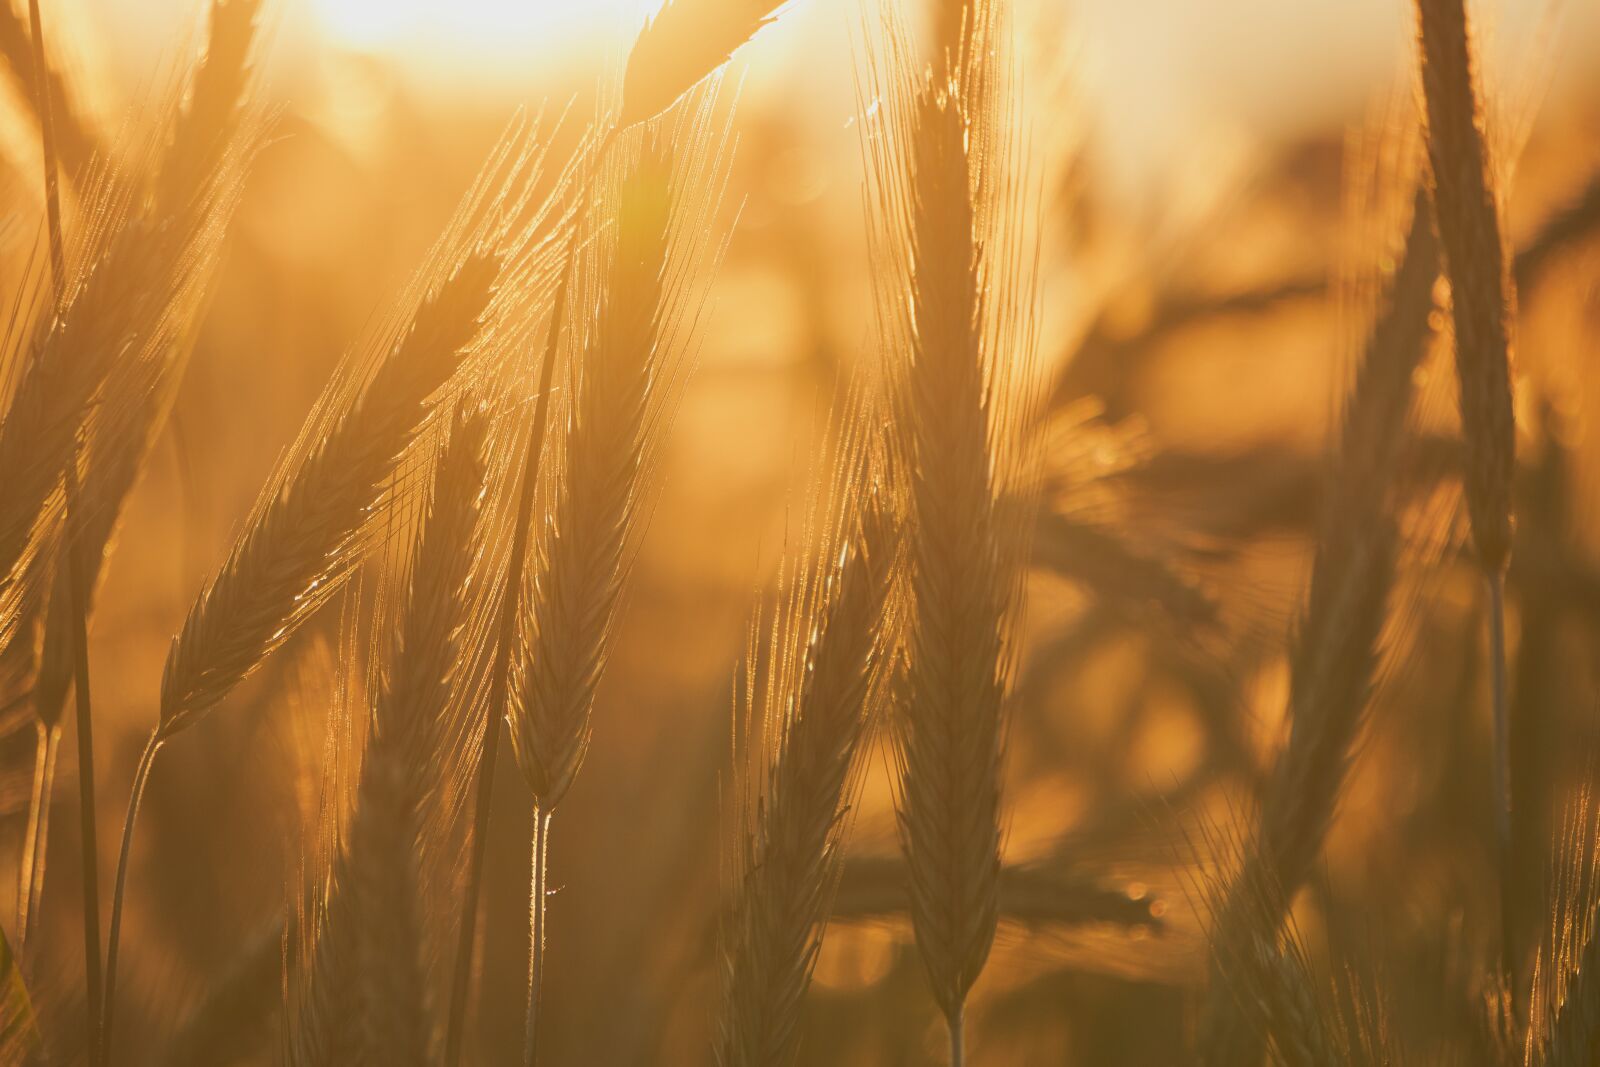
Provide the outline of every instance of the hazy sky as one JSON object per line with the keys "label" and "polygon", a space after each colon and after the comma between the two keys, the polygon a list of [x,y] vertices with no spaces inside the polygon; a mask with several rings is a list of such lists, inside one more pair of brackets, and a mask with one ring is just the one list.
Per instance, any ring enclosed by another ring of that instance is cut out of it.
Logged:
{"label": "hazy sky", "polygon": [[[1088,101],[1109,167],[1130,179],[1176,166],[1200,143],[1222,151],[1272,138],[1291,124],[1302,126],[1340,118],[1382,89],[1396,85],[1411,18],[1408,0],[1019,0],[1033,67],[1058,66]],[[275,48],[279,70],[293,71],[330,54],[366,54],[395,62],[433,90],[534,98],[552,84],[551,65],[616,61],[623,43],[658,0],[270,0],[278,20]],[[746,91],[793,92],[798,85],[819,109],[836,111],[844,122],[854,110],[850,35],[864,0],[797,0],[779,27],[766,32]],[[1596,81],[1593,64],[1576,60],[1600,45],[1600,5],[1587,0],[1485,0],[1474,8],[1491,44],[1491,77],[1517,91],[1550,70],[1567,79]],[[124,80],[148,78],[150,60],[173,41],[200,0],[56,0],[56,6],[74,7],[84,29],[73,36],[80,50],[120,67]]]}

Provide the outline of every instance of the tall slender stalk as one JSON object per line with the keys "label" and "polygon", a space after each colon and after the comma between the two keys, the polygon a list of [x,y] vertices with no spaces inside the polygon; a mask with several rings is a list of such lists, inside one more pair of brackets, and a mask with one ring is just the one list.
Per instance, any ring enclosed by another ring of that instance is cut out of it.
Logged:
{"label": "tall slender stalk", "polygon": [[60,727],[36,720],[36,741],[35,764],[22,848],[19,858],[17,938],[19,952],[23,949],[37,913],[37,896],[42,884],[42,854],[47,835],[50,789],[54,774],[54,763],[59,747]]}
{"label": "tall slender stalk", "polygon": [[1508,989],[1515,989],[1522,958],[1512,938],[1510,810],[1511,788],[1505,717],[1503,575],[1511,550],[1516,437],[1510,363],[1510,325],[1514,286],[1508,267],[1475,67],[1476,57],[1464,0],[1417,0],[1423,90],[1435,209],[1450,283],[1461,423],[1466,446],[1465,493],[1477,563],[1489,587],[1493,736],[1491,783],[1495,791],[1492,829],[1502,911],[1501,969]]}
{"label": "tall slender stalk", "polygon": [[[1486,576],[1491,694],[1492,766],[1491,775],[1497,867],[1501,873],[1500,894],[1501,947],[1509,977],[1514,978],[1518,964],[1516,956],[1515,898],[1511,870],[1512,855],[1511,760],[1509,741],[1505,620],[1505,571],[1499,570]],[[1511,981],[1508,990],[1515,1000],[1518,983]]]}
{"label": "tall slender stalk", "polygon": [[[65,506],[60,565],[65,567],[73,639],[72,652],[76,701],[81,854],[82,858],[82,904],[87,1002],[86,1015],[87,1038],[91,1060],[99,1059],[102,1037],[98,1022],[102,987],[93,731],[84,600],[82,587],[81,553],[76,542],[77,453],[81,450],[81,438],[64,471]],[[54,137],[39,0],[30,0],[29,14],[33,45],[35,96],[40,121],[45,177],[47,224],[54,314],[60,316],[65,310],[66,271]],[[50,765],[48,757],[38,763],[41,779],[35,790],[41,812],[48,803],[48,783],[43,777]],[[30,882],[26,890],[31,898],[37,865],[29,855]],[[38,845],[37,824],[30,850]]]}
{"label": "tall slender stalk", "polygon": [[[624,551],[639,507],[653,429],[651,411],[666,368],[663,320],[674,309],[668,267],[673,228],[673,169],[664,134],[647,130],[642,148],[626,152],[613,188],[604,173],[596,184],[598,212],[581,220],[587,229],[615,220],[615,238],[597,245],[603,260],[596,289],[584,291],[580,307],[587,319],[578,359],[569,360],[563,468],[555,482],[550,519],[527,584],[528,607],[517,615],[516,659],[511,678],[512,747],[538,807],[540,837],[547,839],[553,814],[581,767],[588,746],[594,693],[603,670],[626,568]],[[542,980],[542,964],[547,846],[534,850],[530,881],[537,898],[530,913],[530,979]],[[537,1045],[539,988],[530,989],[524,1054],[531,1058]]]}
{"label": "tall slender stalk", "polygon": [[997,932],[1002,824],[1001,780],[1005,699],[1022,599],[1021,570],[1032,506],[1028,449],[1020,439],[1034,403],[1031,263],[1003,57],[1003,0],[971,0],[963,4],[962,35],[945,62],[931,68],[919,62],[904,27],[888,14],[882,55],[873,57],[873,108],[883,113],[881,136],[868,141],[874,179],[869,193],[884,271],[881,299],[893,386],[893,433],[908,494],[904,513],[912,604],[904,712],[897,717],[898,813],[911,890],[911,919],[932,995],[950,1030],[952,1061],[961,1062],[965,1001],[987,962]]}
{"label": "tall slender stalk", "polygon": [[97,1021],[102,992],[98,862],[93,734],[87,640],[80,550],[74,535],[76,460],[69,464],[65,474],[67,503],[64,517],[66,525],[62,547],[62,563],[66,568],[73,629],[72,649],[77,733],[83,913],[91,1058],[99,1061],[104,1034]]}
{"label": "tall slender stalk", "polygon": [[524,1037],[524,1067],[535,1067],[537,1060],[537,1043],[539,1008],[544,959],[548,868],[548,844],[551,822],[551,814],[535,808],[534,819],[531,896],[530,901],[530,927],[531,931],[529,981]]}
{"label": "tall slender stalk", "polygon": [[111,916],[107,948],[105,993],[99,1015],[98,1030],[105,1037],[104,1052],[90,1060],[94,1067],[100,1067],[109,1062],[115,993],[122,911],[133,834],[138,812],[156,754],[166,739],[163,728],[158,728],[149,738],[137,764],[121,841],[113,891]]}
{"label": "tall slender stalk", "polygon": [[484,735],[474,800],[464,898],[450,994],[444,1063],[449,1067],[460,1064],[475,952],[478,911],[502,718],[506,711],[512,648],[516,633],[531,520],[560,336],[566,308],[569,266],[562,271],[555,294],[518,490],[517,509],[501,602],[495,657],[485,709]]}

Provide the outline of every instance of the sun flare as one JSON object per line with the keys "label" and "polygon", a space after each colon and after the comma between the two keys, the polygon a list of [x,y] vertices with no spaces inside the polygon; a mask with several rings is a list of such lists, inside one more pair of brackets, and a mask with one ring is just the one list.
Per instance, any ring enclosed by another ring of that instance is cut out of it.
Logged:
{"label": "sun flare", "polygon": [[366,51],[403,50],[419,46],[489,48],[496,50],[518,48],[578,31],[640,19],[659,6],[650,0],[451,0],[447,4],[436,0],[311,0],[318,19],[327,34],[349,48]]}

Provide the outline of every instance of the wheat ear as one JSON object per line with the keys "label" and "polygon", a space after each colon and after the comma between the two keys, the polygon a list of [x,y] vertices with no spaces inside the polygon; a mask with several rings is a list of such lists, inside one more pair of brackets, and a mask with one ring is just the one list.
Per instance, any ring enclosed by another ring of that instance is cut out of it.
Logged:
{"label": "wheat ear", "polygon": [[[882,54],[873,58],[872,91],[885,116],[867,146],[873,162],[869,204],[875,209],[893,406],[893,439],[907,489],[904,520],[913,601],[905,706],[897,721],[900,826],[910,877],[912,923],[937,1004],[949,1024],[951,1062],[962,1063],[964,1010],[968,992],[985,965],[998,923],[1001,828],[1000,777],[1004,702],[1021,599],[1020,565],[1032,519],[1028,454],[1019,442],[1033,405],[1030,257],[1024,249],[1017,155],[1000,38],[1002,4],[985,0],[969,6],[962,57],[940,75],[918,68],[902,26],[886,14]],[[1000,503],[1011,492],[1022,502],[1015,509]]]}
{"label": "wheat ear", "polygon": [[424,939],[420,890],[424,874],[417,851],[426,807],[436,789],[443,714],[451,704],[470,613],[470,584],[479,560],[481,503],[484,493],[487,414],[465,403],[456,412],[446,446],[439,457],[411,563],[401,618],[379,683],[371,734],[360,772],[350,826],[336,854],[322,907],[294,1061],[303,1064],[367,1063],[417,1067],[432,1062],[429,1053],[434,1037],[422,950]]}
{"label": "wheat ear", "polygon": [[[1333,454],[1305,609],[1290,655],[1289,740],[1278,761],[1261,806],[1259,832],[1236,879],[1238,898],[1219,906],[1213,942],[1238,955],[1279,925],[1314,863],[1334,812],[1377,669],[1380,635],[1393,582],[1397,544],[1390,489],[1407,429],[1415,372],[1426,350],[1439,255],[1424,197],[1418,194],[1401,264],[1390,284],[1382,313],[1367,340],[1358,374],[1346,402],[1337,448]],[[1215,979],[1200,1034],[1202,1059],[1219,1067],[1249,1059],[1262,1035],[1250,1028],[1224,982]]]}
{"label": "wheat ear", "polygon": [[595,691],[606,662],[613,625],[629,566],[630,538],[645,507],[660,429],[670,415],[696,289],[692,281],[725,180],[721,140],[713,135],[709,94],[695,105],[639,133],[638,141],[613,142],[595,179],[596,198],[583,225],[602,239],[585,241],[596,261],[576,276],[588,284],[573,296],[575,319],[561,440],[562,464],[552,475],[550,513],[528,580],[513,666],[510,720],[513,751],[537,805],[528,1014],[524,1062],[535,1061],[544,925],[544,880],[551,814],[569,789],[587,751]]}
{"label": "wheat ear", "polygon": [[900,608],[893,595],[900,563],[894,528],[895,506],[886,483],[876,479],[861,437],[881,423],[869,407],[845,406],[845,424],[835,432],[842,440],[813,536],[770,625],[770,650],[760,671],[761,646],[753,633],[744,708],[747,721],[764,725],[766,744],[747,770],[754,793],[742,817],[733,913],[723,936],[723,985],[716,1061],[724,1067],[792,1064],[798,1051],[800,1011],[831,907],[862,740],[884,709],[899,645]]}
{"label": "wheat ear", "polygon": [[659,317],[664,306],[670,209],[668,182],[670,167],[662,156],[652,156],[624,179],[617,197],[615,247],[583,360],[572,367],[563,454],[565,462],[527,595],[512,676],[511,742],[535,800],[533,928],[525,1062],[536,1056],[538,996],[543,944],[543,874],[548,847],[549,817],[575,777],[587,746],[593,693],[602,669],[622,579],[624,546],[636,509],[646,445],[647,408],[659,371]]}
{"label": "wheat ear", "polygon": [[[260,140],[259,123],[244,132],[240,102],[247,71],[238,71],[227,112],[214,116],[220,126],[204,135],[216,137],[215,151],[204,154],[205,173],[190,171],[188,193],[179,204],[142,206],[140,210],[166,217],[166,225],[195,235],[180,252],[192,264],[183,270],[185,285],[174,291],[158,322],[143,331],[149,340],[137,358],[121,360],[109,373],[105,388],[109,402],[84,436],[80,478],[61,550],[72,553],[68,566],[59,566],[50,592],[42,597],[44,621],[33,694],[44,750],[26,835],[21,897],[25,932],[42,890],[48,826],[46,815],[51,790],[59,719],[74,672],[74,592],[82,597],[85,613],[91,613],[108,550],[125,502],[160,431],[182,378],[194,331],[240,190],[238,186]],[[202,133],[184,120],[208,105],[218,78],[205,79],[201,73],[186,110],[180,112],[177,135],[161,160],[164,168]],[[205,69],[215,70],[219,64],[214,52]],[[242,68],[248,53],[247,45],[236,58]],[[74,567],[81,570],[69,589]]]}
{"label": "wheat ear", "polygon": [[[322,433],[312,433],[269,485],[252,518],[218,574],[199,595],[169,653],[163,681],[159,724],[148,742],[135,773],[119,856],[108,946],[103,1032],[111,1034],[120,917],[133,828],[155,754],[166,740],[195,723],[308,619],[349,576],[365,542],[393,497],[389,482],[477,339],[496,287],[500,260],[490,253],[470,251],[420,303],[406,329],[347,409],[331,414]],[[341,396],[337,382],[329,400]]]}
{"label": "wheat ear", "polygon": [[420,305],[412,322],[351,407],[299,457],[285,477],[274,483],[217,575],[198,596],[170,652],[162,685],[160,737],[169,737],[187,727],[248,675],[336,590],[348,574],[395,471],[453,375],[476,340],[495,289],[500,260],[489,253],[471,253]]}
{"label": "wheat ear", "polygon": [[1512,488],[1515,466],[1515,428],[1510,366],[1510,323],[1514,295],[1509,274],[1475,69],[1475,58],[1464,0],[1417,0],[1423,91],[1434,202],[1451,292],[1461,424],[1466,446],[1465,491],[1474,547],[1487,588],[1491,678],[1493,830],[1500,884],[1502,967],[1509,979],[1519,966],[1511,898],[1511,788],[1506,715],[1504,573],[1512,542]]}

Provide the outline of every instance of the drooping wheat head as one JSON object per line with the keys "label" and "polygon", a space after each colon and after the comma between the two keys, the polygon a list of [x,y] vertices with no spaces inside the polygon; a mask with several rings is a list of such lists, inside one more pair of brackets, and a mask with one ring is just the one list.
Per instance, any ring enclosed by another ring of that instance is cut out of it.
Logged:
{"label": "drooping wheat head", "polygon": [[336,590],[358,557],[361,540],[386,497],[389,480],[476,341],[495,290],[500,261],[491,253],[473,252],[418,306],[415,317],[352,404],[274,480],[226,562],[197,599],[170,652],[162,684],[161,733],[176,733],[218,702]]}

